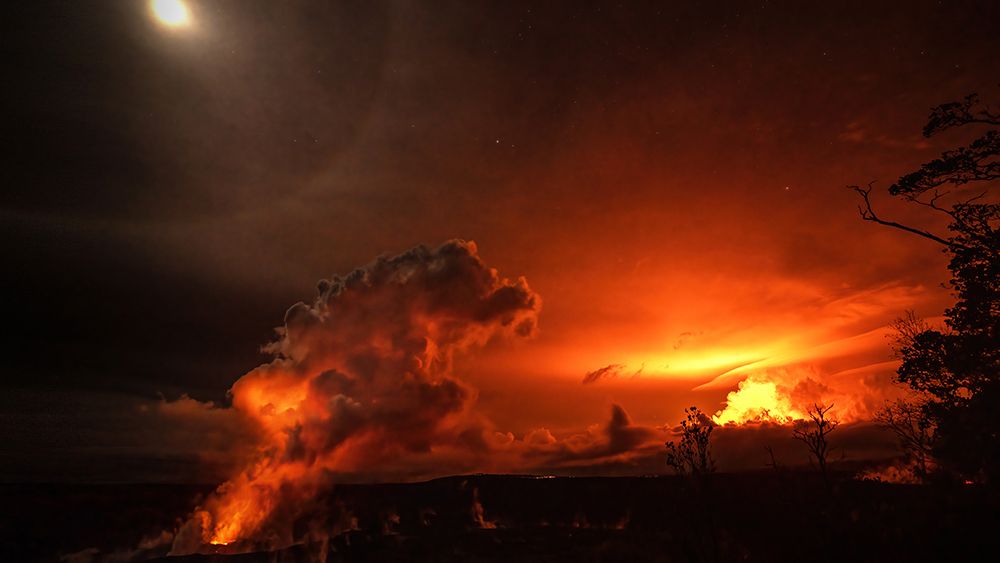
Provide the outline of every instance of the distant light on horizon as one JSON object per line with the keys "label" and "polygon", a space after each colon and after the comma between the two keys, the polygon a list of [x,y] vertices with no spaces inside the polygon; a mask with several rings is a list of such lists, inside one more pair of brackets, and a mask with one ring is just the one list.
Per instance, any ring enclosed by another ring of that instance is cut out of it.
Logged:
{"label": "distant light on horizon", "polygon": [[151,7],[154,16],[163,24],[170,27],[180,27],[187,26],[190,22],[190,13],[186,5],[180,0],[152,0]]}

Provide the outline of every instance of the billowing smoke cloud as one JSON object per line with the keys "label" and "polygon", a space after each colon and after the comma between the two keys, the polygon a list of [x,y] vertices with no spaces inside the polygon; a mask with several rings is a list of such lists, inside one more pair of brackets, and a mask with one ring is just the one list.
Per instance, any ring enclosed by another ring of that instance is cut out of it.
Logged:
{"label": "billowing smoke cloud", "polygon": [[261,435],[254,462],[226,483],[185,524],[174,543],[174,553],[189,553],[207,544],[228,544],[250,540],[274,545],[290,543],[288,520],[333,474],[359,472],[391,464],[400,458],[447,457],[447,451],[484,452],[489,449],[487,422],[469,410],[476,393],[452,374],[453,354],[501,335],[528,336],[534,331],[541,301],[523,278],[509,281],[481,261],[474,243],[455,240],[434,249],[421,246],[391,258],[384,257],[345,276],[319,282],[319,295],[312,304],[298,303],[288,310],[277,340],[265,348],[275,359],[242,376],[232,387],[233,407],[254,421]]}

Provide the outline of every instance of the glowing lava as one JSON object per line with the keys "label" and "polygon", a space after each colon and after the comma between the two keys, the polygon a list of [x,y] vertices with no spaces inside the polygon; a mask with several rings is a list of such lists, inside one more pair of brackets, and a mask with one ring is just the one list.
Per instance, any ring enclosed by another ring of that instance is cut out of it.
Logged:
{"label": "glowing lava", "polygon": [[726,407],[713,415],[713,421],[718,424],[742,424],[754,422],[768,422],[785,423],[805,418],[807,414],[793,404],[786,390],[776,382],[759,377],[751,376],[739,383],[738,389],[728,394]]}

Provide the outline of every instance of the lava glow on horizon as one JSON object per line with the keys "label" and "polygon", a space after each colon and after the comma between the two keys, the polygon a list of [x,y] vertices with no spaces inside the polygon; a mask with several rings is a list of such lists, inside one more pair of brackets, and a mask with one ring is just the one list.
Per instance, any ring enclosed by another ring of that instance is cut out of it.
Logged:
{"label": "lava glow on horizon", "polygon": [[742,424],[767,421],[781,424],[806,418],[806,413],[793,405],[789,397],[781,390],[776,382],[751,377],[740,382],[737,390],[728,394],[726,406],[711,418],[717,424]]}
{"label": "lava glow on horizon", "polygon": [[[382,257],[349,275],[319,282],[319,295],[312,304],[298,303],[288,310],[277,340],[263,348],[275,358],[240,377],[231,388],[232,412],[253,427],[258,440],[248,462],[195,511],[174,543],[174,554],[193,553],[207,546],[237,546],[266,539],[276,521],[340,477],[358,474],[408,480],[473,472],[553,472],[591,463],[640,463],[659,459],[663,441],[672,439],[669,426],[636,422],[618,403],[612,405],[610,421],[580,431],[538,426],[514,433],[468,380],[453,361],[498,340],[533,342],[543,301],[524,278],[506,279],[483,262],[473,241],[452,240],[437,248],[417,247],[395,257]],[[880,398],[883,364],[865,365],[865,351],[884,344],[882,331],[861,331],[850,322],[843,338],[844,316],[839,309],[795,338],[774,329],[771,338],[750,333],[714,335],[701,331],[674,344],[671,367],[608,365],[571,384],[582,392],[635,391],[648,402],[663,403],[663,394],[648,392],[649,385],[672,384],[693,388],[718,382],[717,395],[729,390],[719,411],[706,404],[714,423],[729,428],[755,424],[788,425],[804,418],[811,404],[837,404],[833,413],[841,422],[861,420]],[[576,405],[576,417],[591,416],[586,406]],[[855,306],[866,297],[844,301]],[[666,362],[666,356],[645,362]]]}

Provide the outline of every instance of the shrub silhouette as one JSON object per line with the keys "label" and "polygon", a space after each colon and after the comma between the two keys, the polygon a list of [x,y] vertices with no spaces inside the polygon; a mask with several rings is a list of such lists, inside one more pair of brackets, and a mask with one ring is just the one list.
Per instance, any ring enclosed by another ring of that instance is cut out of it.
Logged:
{"label": "shrub silhouette", "polygon": [[679,429],[679,439],[674,442],[666,442],[667,451],[666,460],[667,465],[676,473],[682,475],[702,475],[714,472],[715,468],[715,463],[710,450],[710,437],[714,426],[711,420],[697,407],[692,407],[685,409],[685,418],[681,423]]}

